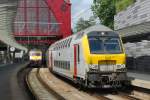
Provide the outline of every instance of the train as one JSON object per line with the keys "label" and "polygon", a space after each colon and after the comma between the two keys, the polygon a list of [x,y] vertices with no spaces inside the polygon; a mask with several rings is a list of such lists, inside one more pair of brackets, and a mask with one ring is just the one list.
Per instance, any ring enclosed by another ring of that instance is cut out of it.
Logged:
{"label": "train", "polygon": [[126,85],[129,83],[127,75],[126,62],[126,56],[125,52],[121,38],[118,33],[115,32],[109,28],[103,25],[96,25],[88,28],[84,30],[58,41],[52,44],[48,49],[46,54],[47,60],[47,65],[50,70],[54,73],[72,81],[77,84],[81,87],[94,88],[96,88],[121,87]]}
{"label": "train", "polygon": [[33,67],[40,67],[42,63],[42,51],[37,49],[33,49],[29,51],[29,58],[30,64],[29,65]]}

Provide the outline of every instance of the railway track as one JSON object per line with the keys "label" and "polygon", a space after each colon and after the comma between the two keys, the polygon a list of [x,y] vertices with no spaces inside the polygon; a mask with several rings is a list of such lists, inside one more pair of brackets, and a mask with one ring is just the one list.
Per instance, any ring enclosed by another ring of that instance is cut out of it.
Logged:
{"label": "railway track", "polygon": [[24,92],[25,95],[31,100],[35,100],[34,95],[33,97],[32,93],[28,87],[27,83],[26,82],[26,77],[28,74],[28,73],[33,69],[29,68],[29,64],[26,65],[26,66],[20,69],[17,73],[17,80],[19,85]]}
{"label": "railway track", "polygon": [[[33,95],[37,98],[35,99],[41,100],[45,100],[46,97],[48,100],[51,98],[51,100],[77,100],[75,99],[81,100],[85,100],[85,97],[87,100],[87,98],[91,100],[141,100],[142,98],[135,95],[134,95],[131,90],[131,93],[128,93],[124,91],[116,91],[118,92],[114,94],[114,93],[108,91],[107,93],[105,90],[103,94],[103,90],[97,90],[99,89],[93,90],[91,90],[81,91],[76,88],[77,87],[73,85],[68,82],[66,84],[66,80],[65,80],[60,77],[54,75],[50,73],[48,69],[33,69],[29,75],[28,74],[27,81],[28,85],[33,93]],[[148,97],[145,99],[143,96],[144,100],[149,100],[150,100]],[[31,82],[31,80],[33,81],[34,78],[36,82],[35,84],[35,82]],[[34,84],[34,85],[36,84],[38,86],[30,86]],[[57,84],[61,84],[62,85],[57,85]],[[30,77],[29,76],[32,76],[32,78]],[[53,79],[54,79],[55,80],[50,80]],[[36,88],[38,90],[35,90]],[[33,89],[34,87],[35,89]],[[63,90],[64,88],[64,92]],[[135,91],[134,89],[133,91]],[[148,93],[147,95],[149,95]],[[53,75],[53,78],[52,77]],[[56,80],[58,81],[55,81]]]}
{"label": "railway track", "polygon": [[131,100],[141,100],[137,98],[136,97],[130,96],[131,95],[123,92],[119,92],[118,95],[124,98]]}
{"label": "railway track", "polygon": [[41,80],[38,79],[38,70],[39,69],[35,68],[26,76],[26,81],[30,90],[34,96],[36,100],[58,100],[58,98],[52,93],[49,92],[51,91],[47,91],[46,87],[45,89],[46,86],[42,84]]}

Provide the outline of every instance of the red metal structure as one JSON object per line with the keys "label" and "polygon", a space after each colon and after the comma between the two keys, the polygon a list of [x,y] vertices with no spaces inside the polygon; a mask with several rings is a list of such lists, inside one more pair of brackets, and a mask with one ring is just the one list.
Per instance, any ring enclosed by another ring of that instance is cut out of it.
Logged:
{"label": "red metal structure", "polygon": [[69,36],[71,33],[71,7],[70,0],[20,0],[19,3],[16,17],[14,23],[14,35],[16,39],[19,43],[25,44],[30,43],[37,44],[41,43],[42,44],[50,44],[59,39]]}

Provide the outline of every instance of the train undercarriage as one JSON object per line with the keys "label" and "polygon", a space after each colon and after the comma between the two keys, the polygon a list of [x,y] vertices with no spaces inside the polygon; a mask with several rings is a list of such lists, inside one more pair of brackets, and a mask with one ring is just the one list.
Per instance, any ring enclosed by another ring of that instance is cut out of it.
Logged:
{"label": "train undercarriage", "polygon": [[98,73],[88,72],[87,74],[87,78],[84,80],[80,78],[77,78],[77,83],[78,83],[80,87],[93,88],[120,88],[125,87],[130,85],[130,82],[125,72],[109,73]]}

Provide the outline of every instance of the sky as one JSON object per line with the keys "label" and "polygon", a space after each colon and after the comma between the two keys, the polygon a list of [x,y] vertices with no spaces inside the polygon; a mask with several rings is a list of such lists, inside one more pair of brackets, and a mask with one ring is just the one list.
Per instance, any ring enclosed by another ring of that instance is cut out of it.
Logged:
{"label": "sky", "polygon": [[72,17],[72,29],[73,27],[74,29],[75,25],[80,17],[85,18],[83,19],[88,19],[89,17],[93,15],[93,14],[90,8],[91,8],[91,6],[93,2],[93,0],[71,0],[72,6],[72,11],[71,9]]}

